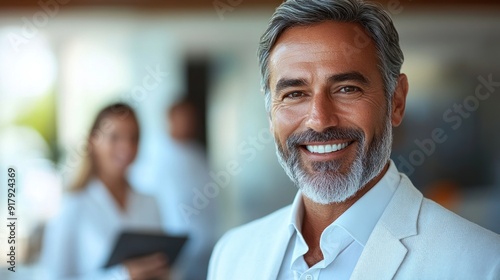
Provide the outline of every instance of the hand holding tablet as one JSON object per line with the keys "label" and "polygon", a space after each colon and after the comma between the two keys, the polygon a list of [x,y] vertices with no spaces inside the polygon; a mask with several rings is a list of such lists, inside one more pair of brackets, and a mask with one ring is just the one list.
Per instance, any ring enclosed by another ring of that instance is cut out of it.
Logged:
{"label": "hand holding tablet", "polygon": [[124,261],[123,263],[127,269],[129,274],[130,279],[156,279],[168,275],[169,267],[167,257],[162,253],[156,253],[142,257],[138,257]]}
{"label": "hand holding tablet", "polygon": [[[163,263],[172,265],[175,261],[182,248],[187,240],[187,236],[171,236],[159,233],[127,232],[123,232],[119,237],[112,253],[105,267],[109,267],[121,263],[128,264],[132,269],[142,267],[146,269],[155,270],[156,267],[161,268]],[[150,264],[152,267],[148,268]]]}

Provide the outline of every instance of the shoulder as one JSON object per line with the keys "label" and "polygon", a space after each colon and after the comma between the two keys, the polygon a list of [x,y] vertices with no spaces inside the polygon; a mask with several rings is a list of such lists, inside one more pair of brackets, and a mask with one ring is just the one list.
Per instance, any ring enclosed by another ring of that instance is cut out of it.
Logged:
{"label": "shoulder", "polygon": [[[416,189],[405,175],[398,188],[401,195],[396,197],[397,202],[393,203],[399,208],[392,210],[390,217],[405,221],[396,216],[399,214],[409,214],[409,218],[414,216],[408,209],[414,209],[416,221],[417,238],[431,238],[440,242],[444,245],[452,242],[465,241],[476,241],[472,242],[468,242],[469,246],[476,246],[484,243],[496,241],[496,246],[489,246],[498,250],[500,248],[499,235],[479,226],[476,224],[463,218],[433,201],[423,197],[421,193]],[[481,240],[477,240],[479,236]]]}
{"label": "shoulder", "polygon": [[496,251],[497,256],[500,254],[500,237],[499,235],[461,217],[429,199],[424,199],[421,208],[418,224],[421,234],[425,236],[433,236],[434,239],[439,240],[442,245],[448,245],[456,249],[461,247],[465,249],[466,247],[477,248],[475,251],[484,255],[488,252]]}
{"label": "shoulder", "polygon": [[227,232],[217,243],[214,249],[210,262],[209,275],[209,279],[230,279],[237,275],[244,275],[245,271],[252,275],[251,270],[256,269],[260,266],[260,262],[266,261],[266,253],[271,255],[270,251],[279,247],[281,243],[289,241],[281,238],[287,231],[288,217],[292,206],[288,206],[264,217],[233,229]]}
{"label": "shoulder", "polygon": [[290,212],[291,206],[289,205],[261,218],[248,223],[230,230],[220,239],[221,243],[231,243],[235,242],[249,244],[248,239],[262,239],[262,233],[270,232],[270,233],[280,229],[282,227],[286,226],[287,219]]}
{"label": "shoulder", "polygon": [[431,275],[443,273],[443,277],[453,275],[466,278],[480,276],[489,279],[494,275],[500,275],[500,239],[499,235],[463,218],[432,201],[424,198],[422,202],[417,224],[418,234],[402,241],[409,250],[407,259],[415,261],[406,263],[421,264],[415,267],[420,273]]}
{"label": "shoulder", "polygon": [[[406,208],[414,207],[418,211],[416,223],[417,234],[407,239],[410,240],[421,240],[421,244],[422,248],[432,248],[436,252],[448,252],[453,254],[458,250],[462,249],[471,253],[476,253],[485,257],[489,253],[496,253],[496,257],[500,257],[500,237],[499,235],[463,218],[433,201],[422,197],[421,193],[417,190],[409,180],[405,178],[399,188],[407,189],[405,197],[399,200],[406,202]],[[421,198],[421,202],[417,208],[412,203],[417,197]],[[400,209],[400,213],[405,213],[406,209]],[[403,207],[402,203],[398,206]]]}
{"label": "shoulder", "polygon": [[373,231],[365,250],[370,257],[376,256],[383,252],[389,259],[393,256],[386,244],[389,240],[400,242],[405,253],[404,258],[395,278],[400,279],[412,278],[421,279],[492,279],[500,273],[500,236],[465,219],[424,197],[413,185],[407,177],[403,175],[394,195],[379,222]]}

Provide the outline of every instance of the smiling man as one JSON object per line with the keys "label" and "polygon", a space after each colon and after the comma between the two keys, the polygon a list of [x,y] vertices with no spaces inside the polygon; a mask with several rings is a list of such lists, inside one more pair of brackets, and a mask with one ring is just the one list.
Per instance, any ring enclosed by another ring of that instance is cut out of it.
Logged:
{"label": "smiling man", "polygon": [[394,279],[500,279],[500,236],[463,219],[422,196],[405,175],[399,173],[390,158],[392,139],[392,128],[399,125],[403,118],[408,87],[407,77],[400,72],[403,61],[398,35],[389,16],[379,6],[356,0],[294,0],[284,2],[276,11],[260,43],[259,54],[267,110],[277,149],[278,160],[299,190],[293,204],[266,217],[228,232],[217,244],[211,259],[209,279]]}

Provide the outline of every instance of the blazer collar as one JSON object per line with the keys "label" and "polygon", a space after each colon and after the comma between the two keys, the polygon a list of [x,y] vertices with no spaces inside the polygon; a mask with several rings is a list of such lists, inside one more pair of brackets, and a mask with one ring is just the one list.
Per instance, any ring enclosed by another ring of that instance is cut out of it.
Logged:
{"label": "blazer collar", "polygon": [[423,198],[423,195],[416,189],[405,175],[401,174],[400,182],[398,187],[382,216],[373,231],[360,257],[351,277],[351,279],[392,279],[400,266],[408,250],[400,240],[417,234],[417,226],[418,216]]}

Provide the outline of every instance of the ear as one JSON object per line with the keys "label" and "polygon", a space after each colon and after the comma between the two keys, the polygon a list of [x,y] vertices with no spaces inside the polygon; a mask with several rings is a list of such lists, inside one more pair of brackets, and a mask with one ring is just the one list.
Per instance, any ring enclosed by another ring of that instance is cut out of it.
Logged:
{"label": "ear", "polygon": [[392,99],[392,109],[391,116],[392,126],[396,127],[400,125],[402,121],[404,115],[405,109],[406,99],[409,87],[407,77],[405,74],[400,74],[398,80]]}

